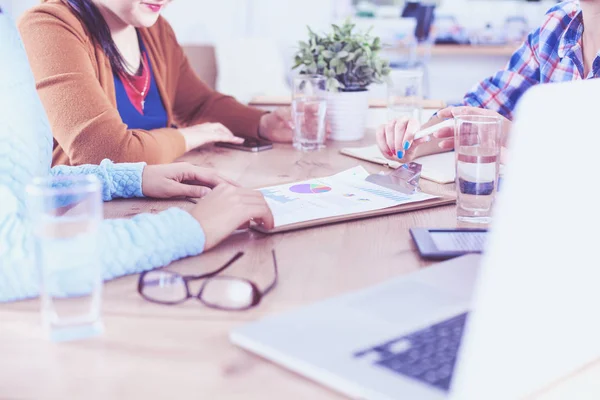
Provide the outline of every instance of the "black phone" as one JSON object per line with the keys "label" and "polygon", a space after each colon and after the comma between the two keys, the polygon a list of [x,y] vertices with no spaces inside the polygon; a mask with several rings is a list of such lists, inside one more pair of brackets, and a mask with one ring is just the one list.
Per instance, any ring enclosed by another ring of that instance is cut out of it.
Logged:
{"label": "black phone", "polygon": [[273,144],[269,141],[260,139],[252,138],[245,138],[245,141],[243,143],[239,144],[220,142],[215,143],[216,146],[250,152],[258,152],[271,149],[273,148]]}
{"label": "black phone", "polygon": [[410,233],[422,257],[430,259],[447,259],[471,253],[483,253],[485,246],[485,242],[488,235],[488,231],[484,229],[455,229],[457,228],[445,229],[411,228]]}

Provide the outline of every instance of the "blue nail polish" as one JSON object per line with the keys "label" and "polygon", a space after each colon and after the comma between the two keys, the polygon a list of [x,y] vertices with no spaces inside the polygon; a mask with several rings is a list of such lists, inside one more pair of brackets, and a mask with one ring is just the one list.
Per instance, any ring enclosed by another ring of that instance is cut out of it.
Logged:
{"label": "blue nail polish", "polygon": [[402,151],[398,151],[397,153],[397,157],[400,159],[402,159],[404,155],[404,152]]}
{"label": "blue nail polish", "polygon": [[411,146],[411,143],[409,141],[405,141],[403,148],[404,146],[404,150],[408,150]]}

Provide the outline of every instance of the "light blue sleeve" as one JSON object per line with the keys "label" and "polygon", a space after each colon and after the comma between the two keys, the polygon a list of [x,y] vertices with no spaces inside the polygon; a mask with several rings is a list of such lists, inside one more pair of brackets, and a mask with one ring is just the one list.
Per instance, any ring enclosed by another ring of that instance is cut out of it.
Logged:
{"label": "light blue sleeve", "polygon": [[178,208],[172,208],[157,214],[142,214],[127,220],[123,219],[106,220],[101,228],[101,259],[103,266],[103,277],[107,280],[126,275],[140,272],[167,265],[175,260],[199,254],[203,251],[205,244],[205,234],[199,223],[187,212]]}
{"label": "light blue sleeve", "polygon": [[51,169],[51,175],[58,176],[92,174],[98,177],[102,184],[102,196],[104,201],[110,201],[116,198],[125,198],[144,197],[142,190],[142,173],[147,163],[125,163],[115,164],[106,158],[98,165],[83,165],[74,167],[58,166]]}
{"label": "light blue sleeve", "polygon": [[[103,161],[100,166],[58,167],[51,170],[52,135],[46,115],[37,94],[33,77],[17,31],[13,23],[6,15],[0,14],[0,111],[0,206],[0,302],[13,301],[38,296],[40,287],[40,276],[34,262],[33,239],[27,223],[26,184],[36,176],[94,173],[103,181],[103,196],[105,200],[121,197],[134,197],[142,195],[141,186],[143,164],[114,164],[109,161]],[[199,223],[188,213],[180,209],[173,208],[157,214],[141,214],[129,220],[120,219],[103,221],[100,230],[100,246],[103,277],[109,279],[167,265],[175,260],[202,253],[205,243],[205,234]]]}
{"label": "light blue sleeve", "polygon": [[[157,214],[141,214],[129,220],[123,219],[105,220],[100,228],[99,243],[103,279],[108,280],[168,265],[173,261],[190,256],[198,255],[203,251],[205,243],[205,235],[201,225],[188,213],[176,207]],[[0,221],[0,276],[0,303],[36,297],[40,294],[40,277],[33,255],[33,245],[30,234],[24,221],[17,215],[13,215]]]}

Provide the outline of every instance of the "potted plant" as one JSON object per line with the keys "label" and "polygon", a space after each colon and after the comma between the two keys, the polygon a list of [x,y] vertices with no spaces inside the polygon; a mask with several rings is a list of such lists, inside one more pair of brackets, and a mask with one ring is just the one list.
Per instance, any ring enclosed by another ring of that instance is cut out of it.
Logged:
{"label": "potted plant", "polygon": [[380,58],[379,53],[382,48],[380,37],[371,36],[370,32],[362,33],[355,30],[355,25],[348,20],[342,26],[332,25],[333,31],[328,34],[320,35],[308,28],[309,38],[307,42],[300,42],[293,69],[299,68],[301,74],[318,74],[326,77],[328,93],[327,112],[332,132],[331,139],[344,141],[361,139],[364,135],[368,105],[368,86],[372,83],[382,83],[390,72],[389,62]]}

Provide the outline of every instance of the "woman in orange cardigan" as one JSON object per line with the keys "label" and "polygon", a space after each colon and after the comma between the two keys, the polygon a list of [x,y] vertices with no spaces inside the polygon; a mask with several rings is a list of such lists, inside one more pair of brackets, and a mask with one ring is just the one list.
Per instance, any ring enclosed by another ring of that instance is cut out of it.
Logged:
{"label": "woman in orange cardigan", "polygon": [[28,11],[21,20],[19,26],[37,84],[38,91],[51,123],[54,136],[53,165],[99,164],[105,158],[118,162],[146,162],[150,164],[168,163],[190,150],[208,143],[220,141],[240,142],[234,135],[260,137],[274,141],[291,141],[292,134],[289,108],[268,113],[242,105],[232,98],[213,91],[195,75],[170,25],[159,14],[169,0],[43,0],[43,4]]}

